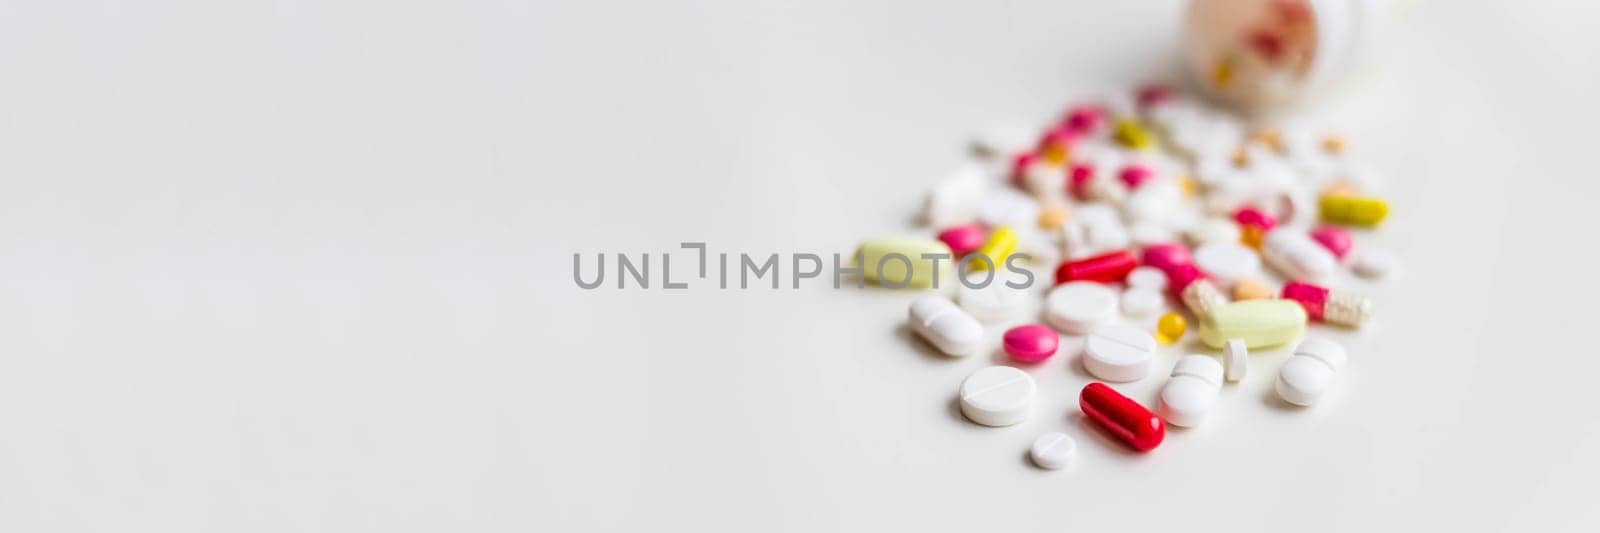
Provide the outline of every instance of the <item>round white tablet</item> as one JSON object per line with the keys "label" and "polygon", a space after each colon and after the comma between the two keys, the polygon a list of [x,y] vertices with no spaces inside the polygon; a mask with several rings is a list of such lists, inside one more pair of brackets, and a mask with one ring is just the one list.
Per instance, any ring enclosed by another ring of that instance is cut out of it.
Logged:
{"label": "round white tablet", "polygon": [[1086,370],[1096,377],[1110,382],[1128,382],[1143,378],[1150,370],[1156,345],[1155,339],[1148,333],[1138,328],[1124,324],[1115,324],[1094,330],[1085,340],[1083,363]]}
{"label": "round white tablet", "polygon": [[991,366],[979,370],[964,380],[960,387],[960,407],[964,416],[981,425],[996,427],[1014,425],[1026,419],[1033,409],[1036,387],[1034,380],[1026,373],[1016,368],[1007,366]]}
{"label": "round white tablet", "polygon": [[1214,358],[1206,355],[1189,355],[1179,359],[1169,380],[1160,393],[1157,410],[1162,419],[1171,424],[1182,427],[1192,427],[1202,422],[1216,401],[1223,381],[1224,369]]}
{"label": "round white tablet", "polygon": [[1236,382],[1242,380],[1246,375],[1249,355],[1245,341],[1241,339],[1230,339],[1225,343],[1224,352],[1224,363],[1226,374],[1226,382]]}
{"label": "round white tablet", "polygon": [[1140,287],[1134,287],[1123,292],[1121,299],[1121,308],[1123,313],[1129,317],[1138,318],[1148,317],[1161,310],[1165,302],[1165,298],[1162,293],[1155,289]]}
{"label": "round white tablet", "polygon": [[1065,332],[1075,334],[1083,334],[1093,330],[1114,320],[1117,312],[1118,295],[1116,291],[1107,286],[1098,283],[1085,281],[1077,281],[1064,284],[1051,290],[1045,302],[1046,318],[1051,325]]}
{"label": "round white tablet", "polygon": [[1030,448],[1029,456],[1035,464],[1042,468],[1053,470],[1066,466],[1075,452],[1075,441],[1069,436],[1063,433],[1055,432],[1049,432],[1037,437]]}
{"label": "round white tablet", "polygon": [[1397,261],[1393,255],[1380,249],[1370,249],[1364,248],[1355,252],[1352,262],[1353,271],[1360,276],[1371,279],[1381,279],[1392,275],[1396,269]]}
{"label": "round white tablet", "polygon": [[1160,291],[1165,290],[1168,283],[1168,279],[1165,273],[1161,270],[1155,267],[1147,266],[1140,266],[1131,271],[1125,279],[1125,281],[1129,287],[1145,288]]}
{"label": "round white tablet", "polygon": [[1200,269],[1225,285],[1230,285],[1236,281],[1259,276],[1260,271],[1260,258],[1255,251],[1241,244],[1230,242],[1212,242],[1203,245],[1194,252],[1194,262]]}

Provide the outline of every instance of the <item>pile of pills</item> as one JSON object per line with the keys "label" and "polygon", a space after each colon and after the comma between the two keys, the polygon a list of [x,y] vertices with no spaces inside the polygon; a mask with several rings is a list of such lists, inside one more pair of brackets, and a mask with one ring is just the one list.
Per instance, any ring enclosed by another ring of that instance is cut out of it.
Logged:
{"label": "pile of pills", "polygon": [[[958,392],[960,410],[969,421],[986,426],[1010,426],[1033,414],[1038,387],[1027,366],[1050,360],[1063,344],[1062,335],[1082,336],[1081,366],[1098,380],[1080,390],[1079,409],[1102,430],[1136,451],[1151,451],[1162,443],[1166,424],[1187,427],[1203,423],[1225,385],[1241,382],[1250,367],[1250,351],[1294,344],[1293,354],[1277,371],[1275,393],[1290,405],[1313,406],[1333,385],[1347,358],[1342,345],[1305,334],[1316,327],[1360,329],[1373,315],[1371,300],[1338,286],[1347,273],[1374,280],[1394,275],[1395,257],[1356,242],[1381,224],[1389,212],[1371,173],[1351,158],[1345,138],[1295,125],[1256,126],[1157,84],[1128,94],[1073,106],[1036,136],[984,135],[974,145],[979,162],[933,185],[921,214],[932,235],[870,239],[856,251],[857,266],[867,281],[893,288],[931,289],[909,304],[909,328],[940,353],[959,358],[995,348],[984,346],[986,324],[1015,323],[1039,294],[1032,286],[1050,284],[1039,321],[1006,329],[1000,348],[1019,366],[987,366],[964,379]],[[1190,345],[1204,352],[1179,357],[1151,410],[1109,384],[1135,382],[1152,375],[1158,349]],[[1038,466],[1051,469],[1066,465],[1076,447],[1071,435],[1051,432],[1038,436],[1029,453]],[[1187,335],[1198,337],[1199,343],[1182,344]]]}

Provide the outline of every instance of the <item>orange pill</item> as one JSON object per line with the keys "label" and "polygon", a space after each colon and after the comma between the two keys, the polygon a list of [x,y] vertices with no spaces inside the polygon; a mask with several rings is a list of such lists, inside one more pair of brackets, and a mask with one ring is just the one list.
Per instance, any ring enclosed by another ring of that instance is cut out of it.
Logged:
{"label": "orange pill", "polygon": [[1259,226],[1249,225],[1241,225],[1240,243],[1260,252],[1265,233]]}
{"label": "orange pill", "polygon": [[1330,134],[1322,139],[1321,146],[1324,152],[1337,155],[1342,153],[1345,149],[1345,141],[1343,137]]}
{"label": "orange pill", "polygon": [[1351,196],[1355,195],[1357,191],[1353,184],[1342,180],[1336,180],[1323,188],[1320,192],[1320,197],[1328,197]]}
{"label": "orange pill", "polygon": [[1051,205],[1041,209],[1037,220],[1037,224],[1039,228],[1052,231],[1060,229],[1070,217],[1071,212],[1066,206],[1060,205]]}
{"label": "orange pill", "polygon": [[1265,283],[1257,279],[1246,279],[1236,282],[1233,288],[1233,296],[1236,301],[1260,299],[1267,299],[1272,297],[1272,291]]}

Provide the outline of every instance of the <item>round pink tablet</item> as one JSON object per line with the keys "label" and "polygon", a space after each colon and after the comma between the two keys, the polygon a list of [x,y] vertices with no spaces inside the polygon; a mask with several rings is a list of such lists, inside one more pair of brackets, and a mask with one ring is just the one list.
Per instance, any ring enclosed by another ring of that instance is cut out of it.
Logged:
{"label": "round pink tablet", "polygon": [[1322,226],[1311,232],[1311,237],[1326,248],[1335,256],[1342,259],[1350,250],[1353,244],[1352,238],[1344,229],[1334,226]]}
{"label": "round pink tablet", "polygon": [[987,237],[987,233],[984,228],[978,225],[959,225],[945,229],[938,234],[938,239],[947,245],[951,250],[955,257],[959,258],[975,250],[984,244]]}
{"label": "round pink tablet", "polygon": [[1012,328],[1005,333],[1003,337],[1004,350],[1013,358],[1021,362],[1034,363],[1040,362],[1049,358],[1057,351],[1059,344],[1059,334],[1050,327],[1039,324],[1027,324]]}

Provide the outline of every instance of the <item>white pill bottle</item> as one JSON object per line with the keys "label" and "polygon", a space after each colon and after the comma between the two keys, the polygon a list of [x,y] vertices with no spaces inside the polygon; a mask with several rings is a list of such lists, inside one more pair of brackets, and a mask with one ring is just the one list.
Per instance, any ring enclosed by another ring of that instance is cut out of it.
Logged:
{"label": "white pill bottle", "polygon": [[1407,0],[1193,0],[1186,15],[1183,60],[1198,85],[1214,97],[1247,110],[1268,110],[1308,98],[1340,84],[1360,64],[1369,60],[1385,25],[1396,10],[1395,5]]}

